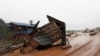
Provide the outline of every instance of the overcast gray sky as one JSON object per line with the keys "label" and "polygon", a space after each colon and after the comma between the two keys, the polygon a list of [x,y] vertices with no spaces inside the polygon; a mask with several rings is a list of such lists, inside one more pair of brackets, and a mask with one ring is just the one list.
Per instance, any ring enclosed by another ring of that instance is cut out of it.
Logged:
{"label": "overcast gray sky", "polygon": [[39,19],[41,21],[39,26],[41,26],[47,23],[48,22],[46,16],[47,14],[56,18],[65,22],[66,24],[66,28],[69,29],[85,29],[87,27],[91,28],[98,27],[100,26],[100,0],[0,0],[0,19],[1,17],[4,21],[5,19],[5,22],[10,22],[12,21],[17,22],[21,22],[28,23],[31,18],[35,24]]}

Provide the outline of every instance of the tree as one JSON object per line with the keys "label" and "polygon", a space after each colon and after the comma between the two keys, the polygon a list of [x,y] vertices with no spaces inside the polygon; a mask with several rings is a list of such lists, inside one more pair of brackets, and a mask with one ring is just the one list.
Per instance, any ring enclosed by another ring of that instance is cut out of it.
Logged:
{"label": "tree", "polygon": [[30,25],[33,25],[33,20],[28,21],[30,22]]}
{"label": "tree", "polygon": [[1,18],[0,20],[0,43],[1,45],[0,46],[5,45],[5,42],[7,44],[11,41],[13,41],[12,38],[13,40],[12,36],[14,35],[10,28],[8,26]]}

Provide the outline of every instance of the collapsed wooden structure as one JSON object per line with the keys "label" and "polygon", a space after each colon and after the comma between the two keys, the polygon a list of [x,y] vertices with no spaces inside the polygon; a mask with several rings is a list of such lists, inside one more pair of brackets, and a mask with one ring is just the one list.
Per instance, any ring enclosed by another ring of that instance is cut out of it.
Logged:
{"label": "collapsed wooden structure", "polygon": [[[34,39],[34,36],[36,40],[37,38],[37,36],[41,36],[42,33],[42,35],[47,35],[47,36],[51,38],[49,39],[51,39],[53,43],[58,40],[61,39],[62,39],[62,43],[60,44],[65,45],[66,43],[65,31],[66,27],[65,29],[65,23],[58,20],[50,16],[47,16],[48,20],[49,18],[49,23],[48,23],[45,25],[37,29],[36,30],[36,31],[31,33],[31,35]],[[45,41],[42,43],[40,43],[41,46],[44,42],[45,43]],[[43,37],[41,37],[40,41],[42,38]],[[50,44],[49,42],[48,44]],[[44,44],[44,45],[45,45],[46,44]]]}

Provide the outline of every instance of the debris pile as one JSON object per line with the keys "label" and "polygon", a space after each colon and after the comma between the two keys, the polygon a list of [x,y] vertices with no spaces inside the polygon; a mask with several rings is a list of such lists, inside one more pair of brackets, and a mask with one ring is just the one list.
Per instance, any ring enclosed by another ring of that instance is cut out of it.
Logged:
{"label": "debris pile", "polygon": [[[13,37],[15,38],[16,37],[16,39],[15,39],[13,44],[14,46],[17,42],[18,43],[23,45],[17,46],[14,48],[16,49],[16,47],[18,47],[20,48],[20,52],[23,53],[28,53],[35,49],[37,49],[37,48],[42,46],[43,47],[52,47],[55,42],[59,40],[61,40],[60,46],[61,44],[62,48],[62,49],[66,49],[66,45],[67,47],[70,45],[68,39],[66,39],[66,27],[65,23],[52,17],[48,15],[47,16],[47,17],[49,21],[50,22],[46,24],[41,27],[37,28],[39,27],[37,27],[40,21],[38,21],[36,25],[34,27],[32,32],[28,34],[22,33],[24,34],[17,34]],[[28,47],[32,47],[28,50],[26,50],[24,49]],[[66,44],[67,41],[67,45]],[[12,49],[11,47],[10,49]]]}
{"label": "debris pile", "polygon": [[94,30],[90,30],[89,33],[91,36],[94,35],[96,35],[98,33]]}

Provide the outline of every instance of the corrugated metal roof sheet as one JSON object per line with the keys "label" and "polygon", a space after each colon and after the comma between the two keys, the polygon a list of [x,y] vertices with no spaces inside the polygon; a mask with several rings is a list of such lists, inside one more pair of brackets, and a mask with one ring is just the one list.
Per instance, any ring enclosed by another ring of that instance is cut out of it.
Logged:
{"label": "corrugated metal roof sheet", "polygon": [[35,40],[41,44],[39,45],[45,45],[52,44],[53,43],[52,39],[48,36],[44,35],[39,35],[41,36],[34,37],[34,41]]}
{"label": "corrugated metal roof sheet", "polygon": [[14,22],[10,22],[9,25],[13,24],[14,25],[23,26],[32,27],[36,26],[34,24],[32,25],[25,23]]}

